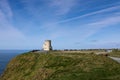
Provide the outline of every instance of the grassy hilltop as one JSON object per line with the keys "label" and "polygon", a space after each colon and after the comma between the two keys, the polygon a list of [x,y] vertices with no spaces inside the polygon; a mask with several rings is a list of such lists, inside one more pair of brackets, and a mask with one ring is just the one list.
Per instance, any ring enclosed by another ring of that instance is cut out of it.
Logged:
{"label": "grassy hilltop", "polygon": [[35,53],[29,52],[31,53],[25,53],[16,57],[15,58],[11,60],[2,76],[1,76],[0,80],[120,80],[120,64],[119,64],[111,59],[105,56],[98,55],[92,54],[73,53],[55,52],[48,52],[47,54],[41,53]]}
{"label": "grassy hilltop", "polygon": [[120,58],[120,51],[118,50],[113,50],[110,54],[110,56],[116,57]]}

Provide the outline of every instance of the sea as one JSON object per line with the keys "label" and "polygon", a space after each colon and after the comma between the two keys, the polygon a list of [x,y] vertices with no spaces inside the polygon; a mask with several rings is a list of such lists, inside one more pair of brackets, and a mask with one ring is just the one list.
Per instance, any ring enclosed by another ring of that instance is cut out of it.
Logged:
{"label": "sea", "polygon": [[0,75],[3,73],[6,67],[10,60],[16,56],[29,51],[31,50],[0,50]]}

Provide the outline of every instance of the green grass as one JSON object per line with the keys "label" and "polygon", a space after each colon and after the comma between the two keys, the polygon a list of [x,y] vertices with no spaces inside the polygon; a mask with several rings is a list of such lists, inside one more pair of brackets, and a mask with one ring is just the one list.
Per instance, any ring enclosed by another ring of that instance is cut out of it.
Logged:
{"label": "green grass", "polygon": [[110,53],[110,56],[116,57],[120,58],[120,51],[115,51],[114,53],[114,51]]}
{"label": "green grass", "polygon": [[0,79],[1,80],[120,80],[120,64],[119,64],[111,59],[107,57],[99,55],[91,54],[73,53],[52,52],[47,53],[49,54],[39,53],[28,53],[20,55],[11,60],[1,78]]}

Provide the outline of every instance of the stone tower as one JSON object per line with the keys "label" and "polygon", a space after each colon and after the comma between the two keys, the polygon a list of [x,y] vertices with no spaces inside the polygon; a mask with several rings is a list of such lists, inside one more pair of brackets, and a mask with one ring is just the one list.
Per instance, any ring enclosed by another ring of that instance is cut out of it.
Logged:
{"label": "stone tower", "polygon": [[45,40],[44,44],[43,45],[43,50],[48,51],[52,50],[51,41],[52,40]]}

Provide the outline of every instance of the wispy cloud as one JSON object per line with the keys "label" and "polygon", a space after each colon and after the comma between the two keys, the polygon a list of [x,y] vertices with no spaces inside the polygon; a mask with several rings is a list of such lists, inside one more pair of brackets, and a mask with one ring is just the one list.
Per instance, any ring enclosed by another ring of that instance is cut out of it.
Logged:
{"label": "wispy cloud", "polygon": [[[64,31],[61,30],[62,34],[63,32],[63,37],[66,37],[71,36],[72,37],[71,40],[75,41],[76,39],[76,42],[80,41],[81,42],[85,40],[89,37],[90,37],[95,34],[102,29],[106,27],[112,27],[112,25],[120,24],[120,16],[113,16],[105,18],[104,18],[100,20],[98,20],[94,22],[90,22],[90,23],[83,25],[79,25],[83,27],[79,27],[79,26],[72,29],[67,30],[69,29],[64,29]],[[59,37],[59,34],[58,35]]]}
{"label": "wispy cloud", "polygon": [[[68,28],[70,29],[62,27],[60,28],[60,26],[63,26],[59,23],[63,23],[71,21],[85,17],[93,15],[97,15],[102,13],[109,12],[116,10],[120,8],[120,6],[116,6],[112,7],[104,9],[94,12],[90,13],[80,16],[70,19],[65,20],[58,22],[56,22],[52,24],[53,23],[49,24],[48,23],[47,29],[51,29],[51,25],[55,30],[53,31],[57,31],[60,30],[58,31],[63,33],[58,33],[54,35],[58,37],[62,34],[63,38],[64,36],[67,37],[70,35],[70,36],[74,38],[71,39],[75,39],[81,41],[82,41],[91,36],[95,34],[99,31],[105,27],[111,27],[113,25],[119,24],[120,22],[120,16],[119,14],[120,12],[113,12],[113,15],[111,16],[104,17],[100,17],[100,19],[92,21],[83,25],[78,25],[74,28],[72,29]],[[61,28],[64,28],[64,30],[62,29]],[[58,29],[59,27],[60,29]],[[80,27],[81,26],[83,27]]]}
{"label": "wispy cloud", "polygon": [[[87,5],[91,5],[94,3],[98,4],[97,1],[89,1],[79,0],[81,2],[77,2],[78,0],[21,0],[14,3],[15,2],[10,2],[13,4],[17,4],[21,5],[20,10],[26,14],[21,14],[17,12],[14,13],[18,16],[14,16],[14,15],[8,1],[6,0],[0,0],[0,41],[2,45],[6,45],[6,47],[9,43],[11,46],[13,42],[15,46],[16,45],[21,45],[21,47],[25,47],[24,46],[31,48],[34,46],[35,47],[40,47],[40,46],[45,39],[50,39],[56,42],[56,45],[61,45],[63,49],[65,46],[69,47],[74,46],[73,43],[77,42],[81,43],[80,44],[86,40],[90,37],[97,33],[101,30],[106,27],[112,27],[112,25],[120,24],[120,7],[117,3],[117,5],[108,5],[102,5],[94,7],[89,6]],[[11,18],[12,20],[12,16],[15,17],[16,20],[17,18],[17,21],[14,20],[12,24],[10,20]],[[92,43],[96,44],[100,41],[95,41],[98,39],[92,39],[94,40]],[[14,10],[18,11],[18,7],[14,7],[13,6]],[[66,40],[66,46],[65,44],[62,46],[61,42],[65,42]],[[71,16],[77,16],[72,18],[67,18]],[[22,28],[23,32],[20,30],[17,28]],[[14,25],[18,25],[19,26],[14,26]],[[84,12],[80,11],[83,10]],[[84,2],[86,3],[81,3]],[[23,24],[20,23],[22,22]],[[7,39],[7,43],[6,41]]]}
{"label": "wispy cloud", "polygon": [[90,16],[99,14],[112,11],[119,9],[120,9],[120,8],[119,4],[118,6],[108,7],[110,8],[103,9],[93,12],[82,15],[68,19],[57,22],[59,23],[63,23],[68,22],[82,18]]}
{"label": "wispy cloud", "polygon": [[[47,23],[49,24],[45,26],[46,25],[42,25],[45,27],[43,28],[50,31],[53,33],[49,33],[55,38],[58,38],[62,36],[62,37],[66,38],[64,37],[68,37],[71,36],[73,38],[70,40],[82,41],[95,34],[99,31],[105,27],[111,27],[113,25],[120,24],[120,15],[116,15],[112,16],[101,18],[97,20],[81,25],[78,25],[75,27],[71,29],[69,28],[61,27],[62,25],[58,23],[54,24]],[[81,26],[83,27],[80,27]]]}
{"label": "wispy cloud", "polygon": [[21,37],[19,38],[23,37],[23,34],[18,30],[14,27],[13,26],[10,22],[5,16],[5,14],[0,11],[0,38],[1,36],[0,40],[5,38],[6,41],[6,38],[11,39],[16,38],[18,38]]}
{"label": "wispy cloud", "polygon": [[73,8],[73,7],[77,5],[77,1],[75,0],[51,0],[50,5],[52,7],[56,7],[56,15],[64,15],[71,11]]}
{"label": "wispy cloud", "polygon": [[9,18],[11,18],[13,15],[11,8],[9,4],[8,0],[0,0],[0,8],[3,13]]}
{"label": "wispy cloud", "polygon": [[0,3],[0,42],[4,44],[5,42],[6,44],[6,40],[10,40],[7,42],[11,41],[10,42],[12,41],[13,43],[17,38],[17,40],[25,38],[25,36],[17,29],[12,25],[11,20],[13,14],[11,9],[7,0],[1,0]]}
{"label": "wispy cloud", "polygon": [[105,27],[111,27],[113,25],[120,24],[120,16],[111,16],[113,17],[104,18],[95,22],[87,23],[89,24],[84,25],[84,27],[88,27],[85,29],[89,29],[87,33],[86,31],[86,37],[83,39],[87,39],[86,38],[91,36],[95,34],[99,31]]}
{"label": "wispy cloud", "polygon": [[[31,15],[35,17],[39,18],[37,17],[42,18],[47,18],[47,19],[51,17],[52,15],[52,19],[56,19],[57,17],[55,16],[59,16],[63,15],[63,16],[70,12],[71,10],[72,12],[72,10],[76,5],[77,7],[78,2],[77,4],[77,0],[44,0],[46,1],[42,0],[21,0],[21,4],[22,3],[25,10],[28,11],[28,14],[33,14]],[[51,14],[47,14],[47,13],[49,13]],[[46,14],[48,15],[44,16]]]}
{"label": "wispy cloud", "polygon": [[108,27],[115,24],[120,24],[120,16],[112,16],[112,17],[101,19],[103,20],[98,21],[88,24],[89,26],[102,27]]}

